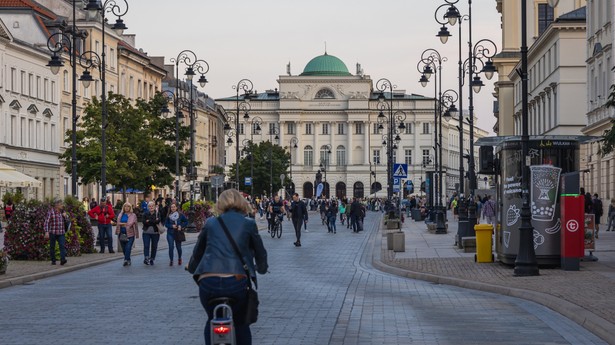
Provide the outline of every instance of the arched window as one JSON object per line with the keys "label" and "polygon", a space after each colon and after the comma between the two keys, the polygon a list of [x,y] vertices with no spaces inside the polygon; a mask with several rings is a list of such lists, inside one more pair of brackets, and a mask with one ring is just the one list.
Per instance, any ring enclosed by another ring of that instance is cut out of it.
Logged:
{"label": "arched window", "polygon": [[364,186],[362,182],[358,181],[359,182],[355,182],[353,189],[353,197],[358,198],[363,198],[364,196]]}
{"label": "arched window", "polygon": [[331,153],[329,149],[329,146],[325,145],[322,145],[320,149],[320,164],[321,164],[325,167],[329,167],[331,162],[330,161],[330,155]]}
{"label": "arched window", "polygon": [[312,198],[314,194],[314,185],[310,182],[305,182],[303,185],[303,197],[306,198]]}
{"label": "arched window", "polygon": [[335,95],[333,93],[330,89],[323,88],[316,93],[315,98],[316,99],[335,99]]}
{"label": "arched window", "polygon": [[345,198],[346,196],[346,184],[343,182],[338,182],[336,185],[336,198],[341,199]]}
{"label": "arched window", "polygon": [[314,160],[313,151],[313,149],[310,145],[306,145],[304,149],[304,166],[313,166]]}
{"label": "arched window", "polygon": [[373,194],[382,190],[382,186],[380,182],[374,182],[371,187],[370,194]]}
{"label": "arched window", "polygon": [[346,164],[346,154],[345,147],[342,145],[341,145],[337,147],[336,152],[336,161],[338,166],[345,166]]}

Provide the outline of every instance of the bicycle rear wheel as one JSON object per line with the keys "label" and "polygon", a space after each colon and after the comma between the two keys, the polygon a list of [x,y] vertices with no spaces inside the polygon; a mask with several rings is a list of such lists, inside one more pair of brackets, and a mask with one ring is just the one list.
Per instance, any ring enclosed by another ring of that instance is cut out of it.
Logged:
{"label": "bicycle rear wheel", "polygon": [[278,240],[280,237],[281,239],[282,231],[282,224],[280,221],[278,224],[277,235]]}
{"label": "bicycle rear wheel", "polygon": [[277,230],[277,225],[274,223],[272,227],[271,226],[270,234],[272,238],[275,238]]}

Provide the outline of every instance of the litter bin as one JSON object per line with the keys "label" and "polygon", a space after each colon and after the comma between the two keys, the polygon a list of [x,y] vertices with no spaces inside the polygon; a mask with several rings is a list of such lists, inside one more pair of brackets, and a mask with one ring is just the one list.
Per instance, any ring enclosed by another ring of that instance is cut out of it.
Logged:
{"label": "litter bin", "polygon": [[412,209],[411,213],[412,215],[413,220],[417,221],[421,221],[422,219],[420,209]]}
{"label": "litter bin", "polygon": [[476,250],[475,261],[481,263],[489,262],[493,262],[492,243],[493,226],[490,224],[476,224],[474,228],[476,236]]}

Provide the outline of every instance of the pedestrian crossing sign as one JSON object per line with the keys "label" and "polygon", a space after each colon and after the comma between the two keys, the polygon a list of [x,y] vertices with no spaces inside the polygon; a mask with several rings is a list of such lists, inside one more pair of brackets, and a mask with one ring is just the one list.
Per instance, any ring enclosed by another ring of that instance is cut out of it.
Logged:
{"label": "pedestrian crossing sign", "polygon": [[393,177],[407,178],[407,164],[395,163],[394,166],[394,170]]}

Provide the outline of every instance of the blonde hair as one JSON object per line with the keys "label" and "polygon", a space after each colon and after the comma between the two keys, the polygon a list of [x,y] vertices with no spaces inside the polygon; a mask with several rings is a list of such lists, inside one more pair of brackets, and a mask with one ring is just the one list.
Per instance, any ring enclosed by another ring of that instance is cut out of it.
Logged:
{"label": "blonde hair", "polygon": [[234,209],[242,213],[246,214],[251,213],[252,209],[248,201],[240,194],[238,190],[234,189],[228,189],[221,193],[216,204],[216,210],[219,215],[226,212],[229,210]]}
{"label": "blonde hair", "polygon": [[131,209],[127,212],[129,213],[133,213],[133,207],[131,203],[127,202],[125,202],[122,207],[122,212],[127,213],[124,210],[126,207],[127,206]]}

